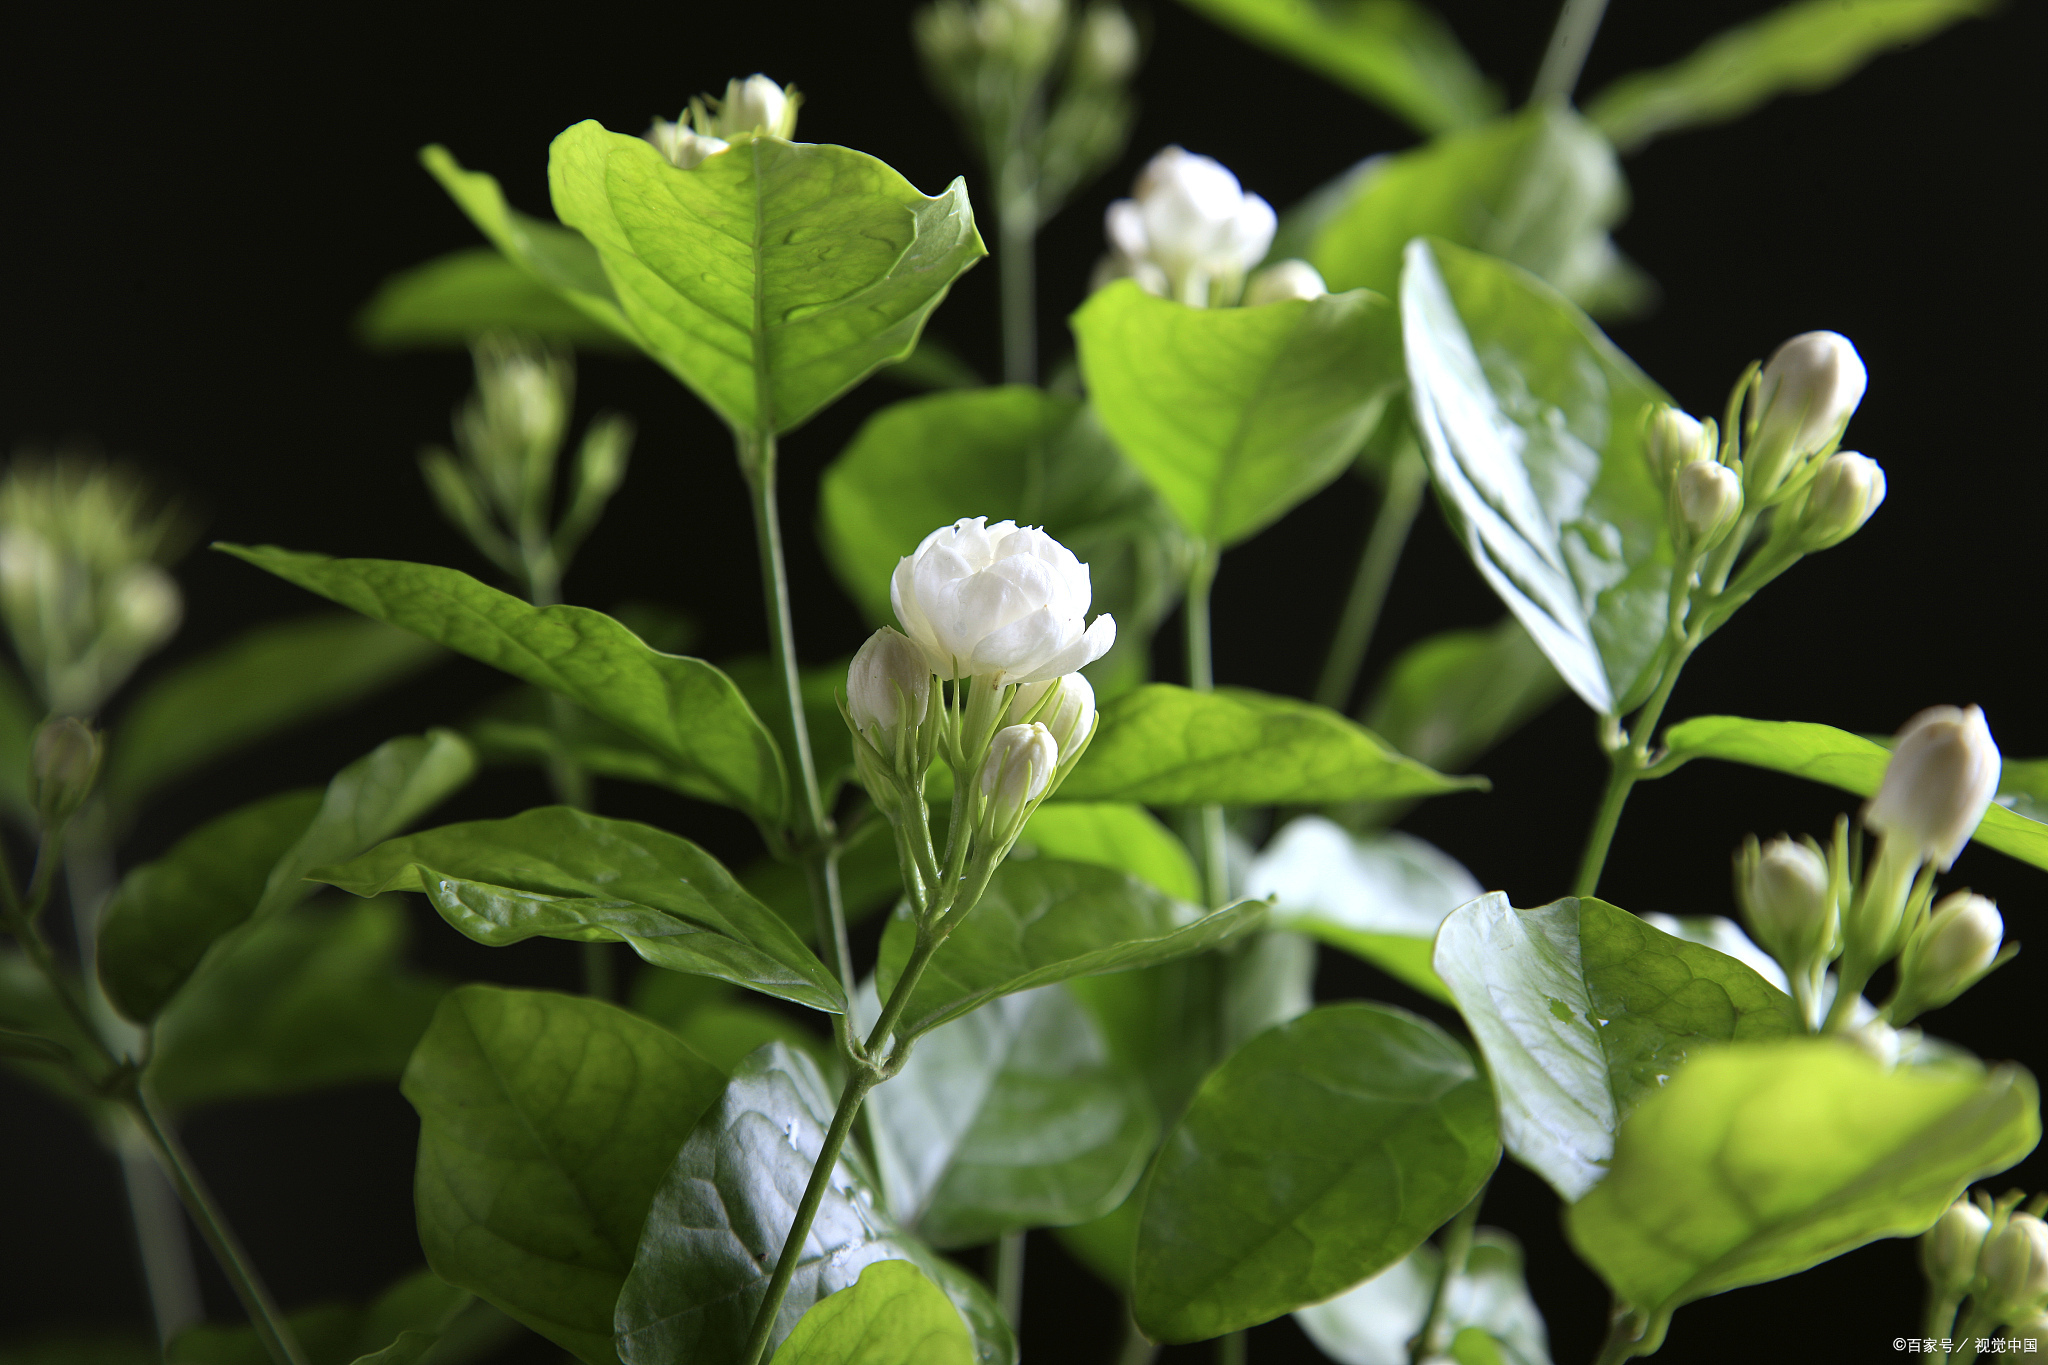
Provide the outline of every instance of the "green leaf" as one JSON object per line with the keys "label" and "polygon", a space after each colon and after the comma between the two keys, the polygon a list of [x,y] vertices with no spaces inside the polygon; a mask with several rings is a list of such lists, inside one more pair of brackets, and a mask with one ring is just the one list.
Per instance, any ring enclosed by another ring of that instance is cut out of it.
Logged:
{"label": "green leaf", "polygon": [[230,940],[195,983],[172,1000],[159,1021],[148,1075],[158,1096],[176,1109],[233,1099],[281,1095],[363,1081],[397,1079],[446,987],[407,969],[404,959],[408,931],[403,906],[394,901],[375,901],[341,909],[307,907],[270,916]]}
{"label": "green leaf", "polygon": [[1820,91],[1838,83],[1885,50],[1912,45],[1961,20],[1991,13],[1991,0],[1801,0],[1719,34],[1674,65],[1624,76],[1600,91],[1586,106],[1587,116],[1624,151],[1635,151],[1664,133],[1734,120],[1783,93]]}
{"label": "green leaf", "polygon": [[717,1097],[724,1078],[668,1031],[625,1010],[587,998],[469,984],[446,996],[407,1068],[402,1089],[422,1120],[415,1197],[420,1239],[431,1266],[442,1279],[471,1291],[592,1365],[613,1363],[613,1311],[656,1189],[687,1134]]}
{"label": "green leaf", "polygon": [[977,387],[987,382],[947,344],[931,335],[923,335],[908,357],[887,367],[882,371],[883,377],[910,388],[936,390]]}
{"label": "green leaf", "polygon": [[[468,1293],[423,1270],[392,1285],[365,1309],[331,1303],[291,1313],[287,1321],[312,1365],[346,1365],[366,1359],[384,1365],[410,1365],[476,1303]],[[163,1356],[168,1365],[270,1365],[274,1357],[252,1326],[201,1325],[179,1333]],[[414,1339],[412,1353],[388,1354],[399,1345],[394,1339]]]}
{"label": "green leaf", "polygon": [[1374,964],[1423,993],[1452,1004],[1451,996],[1431,965],[1432,948],[1439,926],[1452,911],[1483,894],[1481,886],[1463,866],[1427,842],[1399,831],[1356,836],[1321,816],[1295,818],[1254,860],[1245,880],[1248,894],[1272,899],[1271,923],[1312,936]]}
{"label": "green leaf", "polygon": [[647,350],[739,432],[790,432],[879,367],[908,357],[926,320],[957,276],[985,254],[960,179],[938,198],[924,196],[882,161],[842,147],[752,137],[686,171],[675,168],[646,141],[585,120],[558,136],[550,150],[549,181],[556,213],[594,245],[621,309]]}
{"label": "green leaf", "polygon": [[825,1041],[796,1021],[774,1010],[746,1003],[738,989],[717,979],[661,970],[640,971],[631,992],[631,1008],[666,1026],[722,1072],[729,1073],[763,1044],[779,1041],[816,1058],[830,1053]]}
{"label": "green leaf", "polygon": [[973,1365],[974,1343],[954,1306],[929,1279],[907,1261],[883,1260],[868,1264],[854,1284],[818,1302],[798,1323],[774,1355],[774,1365]]}
{"label": "green leaf", "polygon": [[276,549],[221,545],[228,553],[375,619],[388,622],[567,697],[646,744],[677,768],[695,795],[733,805],[769,825],[779,824],[784,810],[784,776],[777,746],[728,678],[707,662],[654,651],[618,621],[596,611],[570,606],[537,608],[452,569],[397,561],[331,558]]}
{"label": "green leaf", "polygon": [[215,940],[244,922],[260,903],[272,871],[310,825],[321,805],[321,794],[308,790],[270,797],[217,818],[188,835],[161,858],[132,870],[121,882],[104,911],[98,935],[97,962],[102,987],[120,1012],[141,1023],[153,1019],[188,979]]}
{"label": "green leaf", "polygon": [[1568,683],[1597,712],[1619,716],[1634,708],[1654,684],[1663,651],[1672,556],[1666,501],[1643,454],[1642,413],[1665,396],[1569,302],[1514,267],[1441,242],[1418,241],[1409,248],[1402,286],[1403,312],[1414,411],[1444,508],[1477,567]]}
{"label": "green leaf", "polygon": [[891,621],[890,575],[930,532],[967,516],[1042,526],[1090,567],[1094,611],[1111,613],[1118,623],[1118,648],[1088,671],[1101,696],[1110,693],[1109,678],[1142,678],[1149,639],[1179,597],[1194,551],[1171,513],[1079,400],[1022,385],[923,396],[889,405],[867,420],[824,477],[820,495],[820,536],[839,581],[872,622]]}
{"label": "green leaf", "polygon": [[[0,1050],[8,1070],[95,1114],[102,1097],[73,1073],[80,1067],[95,1081],[106,1078],[107,1066],[91,1037],[81,1030],[40,971],[20,949],[0,946],[0,1029],[7,1030],[14,1046]],[[58,1065],[58,1053],[70,1059],[71,1066]],[[81,988],[75,977],[69,982],[74,993]]]}
{"label": "green leaf", "polygon": [[1242,1329],[1337,1293],[1405,1257],[1467,1202],[1496,1167],[1500,1149],[1491,1088],[1470,1054],[1433,1024],[1391,1007],[1343,1003],[1322,1007],[1248,1042],[1210,1075],[1162,1147],[1146,1180],[1132,1311],[1149,1336],[1171,1342],[1199,1340]]}
{"label": "green leaf", "polygon": [[0,1027],[0,1058],[59,1064],[67,1063],[73,1055],[70,1048],[61,1041],[32,1032]]}
{"label": "green leaf", "polygon": [[1396,752],[1377,736],[1331,710],[1293,699],[1233,687],[1205,693],[1167,684],[1149,684],[1106,706],[1090,749],[1056,794],[1061,800],[1122,801],[1169,807],[1210,803],[1244,806],[1278,804],[1308,805],[1357,800],[1426,796],[1487,786],[1484,778],[1450,778]]}
{"label": "green leaf", "polygon": [[513,331],[558,343],[611,352],[635,349],[615,328],[599,322],[496,247],[480,246],[451,252],[388,277],[356,317],[356,331],[362,343],[374,350],[465,347],[477,335],[493,331]]}
{"label": "green leaf", "polygon": [[[1890,755],[1885,747],[1871,739],[1815,723],[1763,721],[1729,716],[1703,716],[1669,727],[1662,736],[1666,755],[1659,763],[1660,774],[1703,756],[1777,771],[1831,785],[1867,798],[1877,791]],[[2040,868],[2048,869],[2048,824],[2020,811],[2033,809],[2034,761],[2007,761],[2001,774],[2000,803],[1988,807],[1973,837],[1975,841]]]}
{"label": "green leaf", "polygon": [[1069,801],[1043,804],[1030,818],[1011,856],[1036,856],[1107,867],[1134,875],[1171,897],[1192,903],[1203,899],[1199,879],[1185,844],[1142,806],[1130,803]]}
{"label": "green leaf", "polygon": [[[806,1057],[771,1043],[736,1070],[722,1097],[689,1135],[656,1193],[616,1314],[617,1342],[626,1365],[737,1358],[789,1230],[794,1209],[818,1158],[835,1105],[822,1077]],[[905,1260],[935,1281],[974,1337],[974,1359],[984,1365],[1011,1365],[1017,1353],[1014,1338],[995,1304],[977,1282],[892,1223],[885,1212],[877,1183],[851,1143],[843,1149],[769,1339],[772,1349],[816,1303],[857,1282],[864,1269],[878,1261]]]}
{"label": "green leaf", "polygon": [[654,828],[557,806],[533,809],[508,819],[455,824],[390,841],[343,865],[321,869],[317,877],[363,897],[396,890],[422,892],[450,924],[476,941],[499,947],[539,936],[590,942],[624,941],[655,967],[710,976],[833,1013],[845,1008],[838,981],[775,913],[752,899],[712,856],[687,840]]}
{"label": "green leaf", "polygon": [[1605,1174],[1616,1130],[1633,1109],[1705,1045],[1791,1036],[1805,1032],[1792,1000],[1740,961],[1660,931],[1625,911],[1594,898],[1567,898],[1538,909],[1517,910],[1497,891],[1470,903],[1448,917],[1437,937],[1434,964],[1471,1028],[1499,1092],[1503,1136],[1510,1151],[1570,1201],[1579,1199]]}
{"label": "green leaf", "polygon": [[1474,123],[1493,113],[1502,102],[1498,90],[1481,74],[1448,27],[1431,9],[1401,0],[1188,0],[1190,6],[1269,48],[1293,58],[1397,114],[1425,133],[1436,133]]}
{"label": "green leaf", "polygon": [[1073,1224],[1099,1217],[1119,1205],[1140,1177],[1158,1135],[1157,1119],[1141,1082],[1111,1060],[1099,1029],[1062,986],[1051,986],[997,1000],[922,1037],[902,1072],[868,1099],[869,1127],[890,1209],[898,1219],[940,1248],[977,1245],[1025,1228]]}
{"label": "green leaf", "polygon": [[[1442,1256],[1426,1243],[1402,1261],[1332,1300],[1295,1310],[1295,1320],[1323,1354],[1341,1365],[1410,1365],[1409,1341],[1422,1329],[1442,1271]],[[1444,1318],[1455,1338],[1470,1330],[1483,1333],[1504,1365],[1550,1365],[1546,1324],[1526,1285],[1521,1248],[1512,1236],[1496,1228],[1477,1228],[1463,1270],[1445,1290]],[[1469,1359],[1460,1349],[1452,1351],[1455,1359]]]}
{"label": "green leaf", "polygon": [[1398,290],[1407,242],[1418,236],[1434,237],[1513,262],[1587,307],[1602,291],[1612,292],[1617,271],[1624,268],[1607,234],[1627,210],[1627,190],[1612,148],[1598,132],[1567,107],[1544,105],[1433,140],[1414,150],[1378,159],[1358,175],[1350,199],[1322,224],[1306,253],[1332,289],[1368,288],[1392,297]]}
{"label": "green leaf", "polygon": [[[1078,977],[1125,970],[1202,951],[1258,926],[1266,910],[1261,902],[1241,902],[1210,912],[1169,897],[1136,878],[1105,868],[1041,858],[1001,864],[980,900],[931,959],[904,1012],[898,1035],[914,1037],[1002,996]],[[914,946],[915,928],[909,919],[895,919],[885,930],[875,977],[885,999]]]}
{"label": "green leaf", "polygon": [[1673,1309],[1706,1295],[1791,1275],[1875,1239],[1923,1233],[1974,1179],[2006,1169],[2035,1148],[2040,1130],[2037,1085],[2023,1068],[1955,1064],[1885,1070],[1876,1061],[1834,1039],[1800,1039],[1766,1045],[1732,1046],[1705,1052],[1642,1103],[1620,1131],[1609,1176],[1566,1213],[1566,1229],[1579,1254],[1601,1274],[1620,1301],[1648,1315],[1653,1342]]}
{"label": "green leaf", "polygon": [[1354,292],[1245,308],[1195,308],[1150,294],[1128,280],[1096,292],[1072,318],[1081,367],[1100,422],[1194,538],[1221,549],[1263,529],[1342,472],[1381,415],[1400,378],[1400,348],[1395,315],[1385,298]]}
{"label": "green leaf", "polygon": [[110,801],[129,812],[168,782],[288,728],[336,710],[414,674],[442,657],[441,651],[416,636],[354,615],[323,615],[259,626],[154,682],[124,713],[112,736],[106,786]]}
{"label": "green leaf", "polygon": [[1389,667],[1363,719],[1368,728],[1404,754],[1437,768],[1456,768],[1473,761],[1548,706],[1565,689],[1562,681],[1520,623],[1511,614],[1489,629],[1452,630],[1429,636],[1404,650]]}

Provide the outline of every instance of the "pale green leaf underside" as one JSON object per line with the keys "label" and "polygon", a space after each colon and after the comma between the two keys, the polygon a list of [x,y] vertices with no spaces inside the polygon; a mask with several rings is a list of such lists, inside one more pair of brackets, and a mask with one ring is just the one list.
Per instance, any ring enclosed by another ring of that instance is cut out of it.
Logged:
{"label": "pale green leaf underside", "polygon": [[388,277],[356,317],[356,332],[365,345],[380,350],[463,347],[482,332],[512,331],[570,345],[611,352],[633,352],[637,349],[615,328],[600,322],[494,246],[479,246],[451,252]]}

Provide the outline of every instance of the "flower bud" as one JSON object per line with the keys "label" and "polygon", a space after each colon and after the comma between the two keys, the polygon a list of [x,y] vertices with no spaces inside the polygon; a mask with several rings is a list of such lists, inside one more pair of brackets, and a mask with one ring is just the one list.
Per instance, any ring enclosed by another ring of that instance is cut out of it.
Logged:
{"label": "flower bud", "polygon": [[119,640],[126,651],[149,653],[174,634],[182,618],[182,598],[174,579],[161,568],[148,563],[131,566],[112,584],[108,622],[109,633]]}
{"label": "flower bud", "polygon": [[757,73],[744,79],[730,80],[718,111],[718,135],[728,139],[743,134],[765,135],[785,139],[793,138],[800,98],[792,88],[785,88],[763,74]]}
{"label": "flower bud", "polygon": [[1754,397],[1755,429],[1745,456],[1747,492],[1754,503],[1767,499],[1782,484],[1795,463],[1822,450],[1840,434],[1865,392],[1868,374],[1850,341],[1834,332],[1816,330],[1786,340],[1763,368]]}
{"label": "flower bud", "polygon": [[723,139],[698,133],[685,122],[655,118],[644,136],[672,165],[684,170],[694,169],[710,156],[727,150],[730,144]]}
{"label": "flower bud", "polygon": [[1961,1297],[1975,1278],[1979,1257],[1991,1225],[1990,1216],[1966,1197],[1957,1199],[1920,1240],[1921,1265],[1929,1285],[1944,1296]]}
{"label": "flower bud", "polygon": [[1903,1019],[1950,1002],[1978,981],[1996,964],[2003,941],[2003,922],[1994,902],[1982,896],[1960,890],[1935,903],[1929,916],[1901,955],[1899,991],[1893,1014]]}
{"label": "flower bud", "polygon": [[1935,706],[1918,713],[1899,731],[1878,793],[1863,807],[1862,820],[1870,829],[1905,842],[1920,858],[1947,870],[1965,846],[1995,794],[2002,762],[1980,707]]}
{"label": "flower bud", "polygon": [[1017,688],[1005,715],[1004,725],[1023,724],[1055,688],[1058,694],[1034,718],[1050,732],[1062,757],[1066,758],[1089,739],[1095,725],[1097,710],[1092,684],[1078,672]]}
{"label": "flower bud", "polygon": [[1671,405],[1659,405],[1650,411],[1644,435],[1645,452],[1660,483],[1668,487],[1683,466],[1694,462],[1714,459],[1718,450],[1718,431],[1711,422],[1704,423]]}
{"label": "flower bud", "polygon": [[1149,262],[1165,274],[1174,298],[1196,307],[1227,304],[1235,299],[1245,272],[1266,255],[1278,223],[1271,206],[1261,196],[1245,194],[1237,178],[1217,161],[1171,145],[1153,157],[1136,181],[1132,198],[1113,201],[1106,214],[1106,232],[1115,251],[1135,262]]}
{"label": "flower bud", "polygon": [[1980,1265],[1984,1284],[1981,1296],[1985,1305],[2002,1321],[2034,1314],[2048,1298],[2048,1224],[2028,1213],[2014,1212],[2003,1227],[1988,1238],[1982,1250]]}
{"label": "flower bud", "polygon": [[90,795],[97,777],[104,749],[96,732],[76,717],[61,716],[45,721],[35,732],[31,745],[28,785],[29,802],[46,831],[61,828]]}
{"label": "flower bud", "polygon": [[1136,28],[1122,9],[1113,4],[1098,4],[1090,7],[1080,21],[1072,55],[1073,79],[1084,84],[1113,85],[1126,80],[1137,66],[1140,46]]}
{"label": "flower bud", "polygon": [[890,627],[878,629],[855,655],[848,672],[848,708],[856,730],[869,735],[885,756],[895,756],[898,737],[913,733],[927,715],[934,675],[922,651],[907,637]]}
{"label": "flower bud", "polygon": [[1737,897],[1754,937],[1791,973],[1804,969],[1816,955],[1831,946],[1835,931],[1837,910],[1828,862],[1816,846],[1781,836],[1762,846],[1751,836],[1736,856]]}
{"label": "flower bud", "polygon": [[1831,547],[1853,534],[1868,520],[1886,496],[1886,478],[1877,462],[1857,452],[1840,452],[1827,459],[1813,478],[1800,513],[1798,532],[1802,549],[1813,551]]}
{"label": "flower bud", "polygon": [[1901,1043],[1898,1031],[1880,1019],[1873,1018],[1858,1026],[1844,1031],[1840,1036],[1842,1040],[1853,1046],[1887,1070],[1897,1068],[1901,1050]]}
{"label": "flower bud", "polygon": [[1743,503],[1741,483],[1733,471],[1717,463],[1699,460],[1684,464],[1679,470],[1672,486],[1673,505],[1692,549],[1703,550],[1720,540],[1741,514]]}
{"label": "flower bud", "polygon": [[905,633],[924,651],[934,673],[941,678],[982,677],[992,684],[1020,684],[1042,681],[1072,673],[1106,653],[1115,641],[1115,621],[1106,614],[1083,626],[1092,593],[1088,567],[1042,530],[979,517],[962,520],[929,534],[914,553],[901,559],[891,581],[891,602]]}
{"label": "flower bud", "polygon": [[979,775],[980,789],[987,802],[980,836],[998,845],[1007,845],[1037,802],[1046,792],[1059,763],[1059,748],[1050,731],[1042,722],[1007,726],[995,734]]}
{"label": "flower bud", "polygon": [[1289,258],[1255,272],[1248,281],[1242,302],[1248,307],[1287,300],[1311,300],[1325,296],[1328,290],[1319,272],[1309,262]]}

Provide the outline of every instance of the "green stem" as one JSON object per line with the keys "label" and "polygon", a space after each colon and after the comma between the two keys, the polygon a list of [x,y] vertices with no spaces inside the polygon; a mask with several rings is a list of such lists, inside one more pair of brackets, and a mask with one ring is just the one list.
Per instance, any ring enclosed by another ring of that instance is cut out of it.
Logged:
{"label": "green stem", "polygon": [[1216,1357],[1217,1365],[1246,1365],[1247,1355],[1247,1340],[1244,1331],[1237,1331],[1225,1335],[1216,1339]]}
{"label": "green stem", "polygon": [[997,263],[999,267],[1004,371],[1004,382],[1011,384],[1035,384],[1037,379],[1035,308],[1035,252],[1036,211],[1029,195],[1006,193],[999,208]]}
{"label": "green stem", "polygon": [[1158,1344],[1147,1337],[1127,1310],[1125,1339],[1118,1353],[1117,1365],[1151,1365],[1158,1352]]}
{"label": "green stem", "polygon": [[1410,1345],[1411,1365],[1448,1354],[1451,1334],[1448,1314],[1451,1286],[1464,1271],[1472,1243],[1476,1221],[1487,1191],[1487,1182],[1483,1184],[1447,1227],[1443,1235],[1441,1264],[1423,1323]]}
{"label": "green stem", "polygon": [[[1211,624],[1211,590],[1219,567],[1219,553],[1212,548],[1202,547],[1190,572],[1183,609],[1184,615],[1188,685],[1193,690],[1206,693],[1214,688]],[[1204,876],[1209,905],[1222,906],[1229,898],[1227,833],[1222,806],[1208,803],[1200,808],[1197,849]]]}
{"label": "green stem", "polygon": [[1565,0],[1530,95],[1530,104],[1551,100],[1570,100],[1607,7],[1607,0]]}
{"label": "green stem", "polygon": [[1344,711],[1356,684],[1396,569],[1420,506],[1427,483],[1426,465],[1411,445],[1399,452],[1389,472],[1381,502],[1359,560],[1358,567],[1316,689],[1315,700],[1323,706]]}
{"label": "green stem", "polygon": [[1638,1323],[1634,1314],[1617,1308],[1610,1316],[1610,1328],[1594,1365],[1620,1365],[1638,1354],[1636,1347],[1642,1343]]}
{"label": "green stem", "polygon": [[994,1286],[1000,1311],[1013,1330],[1021,1328],[1021,1309],[1026,1259],[1026,1232],[1019,1231],[1003,1234],[996,1243],[993,1271]]}
{"label": "green stem", "polygon": [[1672,651],[1654,693],[1638,711],[1632,728],[1609,747],[1610,777],[1588,836],[1574,888],[1574,895],[1591,896],[1595,892],[1625,803],[1632,788],[1650,765],[1648,754],[1650,742],[1684,666],[1704,636],[1697,630],[1673,634]]}
{"label": "green stem", "polygon": [[1923,1325],[1922,1335],[1938,1340],[1951,1338],[1954,1330],[1956,1313],[1961,1303],[1960,1296],[1944,1293],[1931,1284],[1928,1290],[1927,1308]]}

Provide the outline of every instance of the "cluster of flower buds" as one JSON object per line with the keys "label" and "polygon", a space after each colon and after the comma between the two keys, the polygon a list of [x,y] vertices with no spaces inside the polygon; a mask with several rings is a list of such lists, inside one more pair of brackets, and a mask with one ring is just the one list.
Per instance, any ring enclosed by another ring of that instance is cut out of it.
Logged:
{"label": "cluster of flower buds", "polygon": [[735,140],[764,136],[792,140],[801,97],[793,86],[785,87],[758,73],[729,81],[724,97],[697,96],[675,122],[656,117],[644,137],[678,169],[693,169],[709,157],[727,149]]}
{"label": "cluster of flower buds", "polygon": [[2038,1196],[2021,1208],[2025,1195],[2015,1191],[1994,1202],[1982,1193],[1957,1199],[1920,1240],[1920,1262],[1934,1299],[1953,1310],[1967,1299],[1972,1302],[1962,1319],[2004,1325],[2022,1335],[2041,1335],[2044,1315],[2048,1315],[2048,1225],[2040,1216],[2048,1210],[2048,1197]]}
{"label": "cluster of flower buds", "polygon": [[[1227,306],[1239,301],[1248,271],[1268,254],[1277,225],[1276,213],[1262,196],[1245,193],[1236,177],[1216,160],[1171,145],[1152,157],[1135,181],[1133,197],[1112,202],[1106,214],[1106,229],[1111,251],[1096,273],[1097,288],[1115,279],[1129,277],[1146,290],[1196,307]],[[1300,297],[1310,284],[1318,294],[1323,283],[1305,263],[1296,263],[1269,282],[1261,282],[1260,297]]]}

